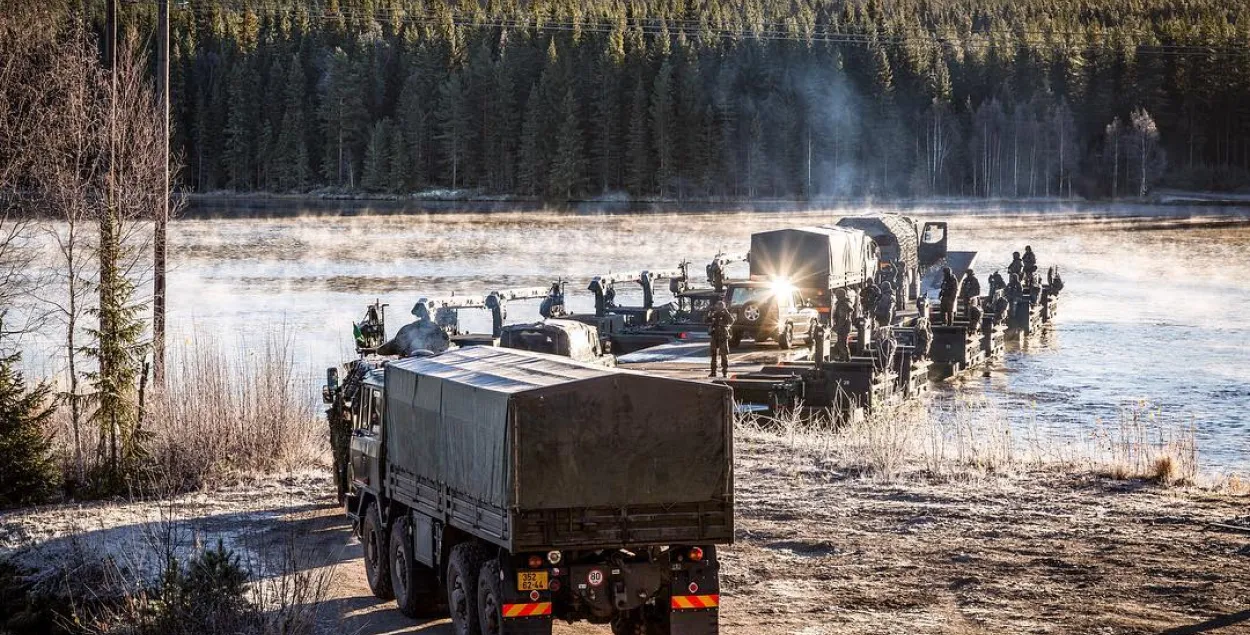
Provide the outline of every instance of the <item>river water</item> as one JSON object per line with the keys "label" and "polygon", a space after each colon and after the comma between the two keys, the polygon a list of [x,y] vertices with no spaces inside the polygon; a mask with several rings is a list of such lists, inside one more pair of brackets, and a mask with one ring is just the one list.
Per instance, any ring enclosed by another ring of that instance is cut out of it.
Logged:
{"label": "river water", "polygon": [[[907,209],[907,214],[951,220],[950,249],[977,251],[980,278],[1009,261],[1011,252],[1032,244],[1042,266],[1061,265],[1067,285],[1055,330],[1010,353],[1006,363],[988,378],[976,377],[955,389],[986,393],[1012,420],[1084,436],[1128,408],[1145,406],[1157,416],[1195,426],[1204,469],[1250,469],[1250,302],[1250,210],[1229,208],[1137,207],[960,208]],[[696,263],[695,272],[717,251],[746,252],[752,231],[833,221],[848,210],[696,213],[606,213],[548,212],[290,216],[259,219],[179,220],[171,226],[170,322],[174,345],[210,337],[245,350],[277,332],[291,337],[297,366],[306,370],[311,393],[325,368],[351,356],[351,325],[374,298],[389,303],[392,330],[408,318],[408,311],[418,297],[546,285],[556,278],[568,279],[574,309],[593,308],[585,284],[594,274],[675,267],[685,257]],[[537,320],[537,301],[509,304],[509,322]],[[486,312],[461,311],[461,322],[477,333],[490,330]],[[637,292],[622,286],[617,293],[626,304],[637,300]]]}

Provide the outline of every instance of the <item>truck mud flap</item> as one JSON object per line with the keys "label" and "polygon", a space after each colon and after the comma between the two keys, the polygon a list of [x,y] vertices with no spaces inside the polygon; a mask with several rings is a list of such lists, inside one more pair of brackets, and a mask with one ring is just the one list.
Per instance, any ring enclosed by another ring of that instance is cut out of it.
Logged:
{"label": "truck mud flap", "polygon": [[552,635],[552,620],[549,613],[544,617],[532,617],[510,618],[507,612],[508,607],[526,606],[524,605],[505,605],[504,619],[501,625],[501,635]]}
{"label": "truck mud flap", "polygon": [[672,577],[668,602],[668,635],[716,635],[718,631],[718,621],[720,600],[719,577],[719,563],[714,559],[700,563],[688,562],[673,565]]}

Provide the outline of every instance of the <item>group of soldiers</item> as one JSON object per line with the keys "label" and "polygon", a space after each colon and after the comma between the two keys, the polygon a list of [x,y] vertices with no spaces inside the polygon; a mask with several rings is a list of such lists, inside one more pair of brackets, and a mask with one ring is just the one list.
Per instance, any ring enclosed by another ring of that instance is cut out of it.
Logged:
{"label": "group of soldiers", "polygon": [[1057,266],[1051,266],[1047,272],[1047,284],[1043,285],[1038,269],[1036,256],[1031,247],[1026,245],[1023,254],[1013,251],[1013,259],[1007,268],[1009,279],[1005,281],[1001,273],[996,270],[989,276],[989,289],[985,297],[987,306],[982,307],[981,285],[974,270],[970,268],[965,272],[961,280],[956,278],[950,267],[945,267],[939,297],[941,320],[944,325],[953,325],[958,302],[963,299],[967,307],[968,329],[974,332],[979,328],[987,309],[996,324],[1006,320],[1012,303],[1029,296],[1036,291],[1040,293],[1058,294],[1063,289],[1063,281]]}

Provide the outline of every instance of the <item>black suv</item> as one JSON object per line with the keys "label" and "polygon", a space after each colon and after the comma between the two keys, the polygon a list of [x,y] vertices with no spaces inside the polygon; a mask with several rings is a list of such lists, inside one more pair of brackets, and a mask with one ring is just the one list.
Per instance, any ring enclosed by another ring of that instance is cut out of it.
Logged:
{"label": "black suv", "polygon": [[730,346],[737,346],[745,336],[759,342],[774,338],[782,349],[789,348],[794,344],[796,336],[803,336],[809,345],[812,340],[820,314],[805,301],[797,290],[785,284],[752,281],[730,283],[726,294],[728,307],[735,317],[731,333]]}

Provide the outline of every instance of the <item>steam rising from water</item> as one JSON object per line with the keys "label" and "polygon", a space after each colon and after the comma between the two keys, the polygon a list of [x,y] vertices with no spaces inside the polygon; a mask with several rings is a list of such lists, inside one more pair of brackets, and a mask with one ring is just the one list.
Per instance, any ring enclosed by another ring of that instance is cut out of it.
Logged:
{"label": "steam rising from water", "polygon": [[[261,342],[264,333],[280,328],[295,336],[297,363],[306,368],[311,386],[327,367],[351,356],[351,324],[375,298],[389,303],[390,332],[409,319],[409,310],[418,297],[545,285],[557,278],[568,278],[571,306],[580,312],[593,310],[585,285],[593,274],[676,267],[683,258],[691,259],[696,276],[715,252],[745,252],[752,231],[827,222],[854,210],[835,211],[690,214],[563,214],[546,212],[460,215],[318,216],[254,220],[184,220],[171,226],[174,268],[170,278],[170,327],[175,338],[206,331],[227,342]],[[1151,207],[1088,208],[1041,213],[1035,208],[957,210],[952,205],[906,213],[951,219],[951,249],[980,251],[976,269],[983,282],[994,267],[1005,267],[1012,252],[1032,244],[1042,267],[1060,264],[1067,282],[1056,331],[1014,354],[988,379],[977,377],[949,390],[985,391],[1021,422],[1082,434],[1098,419],[1115,419],[1122,405],[1143,400],[1159,406],[1166,416],[1195,421],[1204,460],[1222,467],[1250,467],[1250,259],[1245,256],[1250,237],[1243,210],[1239,221],[1203,216],[1191,220],[1159,219]],[[537,301],[509,304],[508,322],[538,320]],[[463,310],[460,324],[478,333],[490,330],[488,313]],[[637,305],[642,298],[634,286],[618,287],[618,302]],[[658,288],[657,302],[668,301],[667,288]],[[744,264],[730,272],[745,275]]]}

